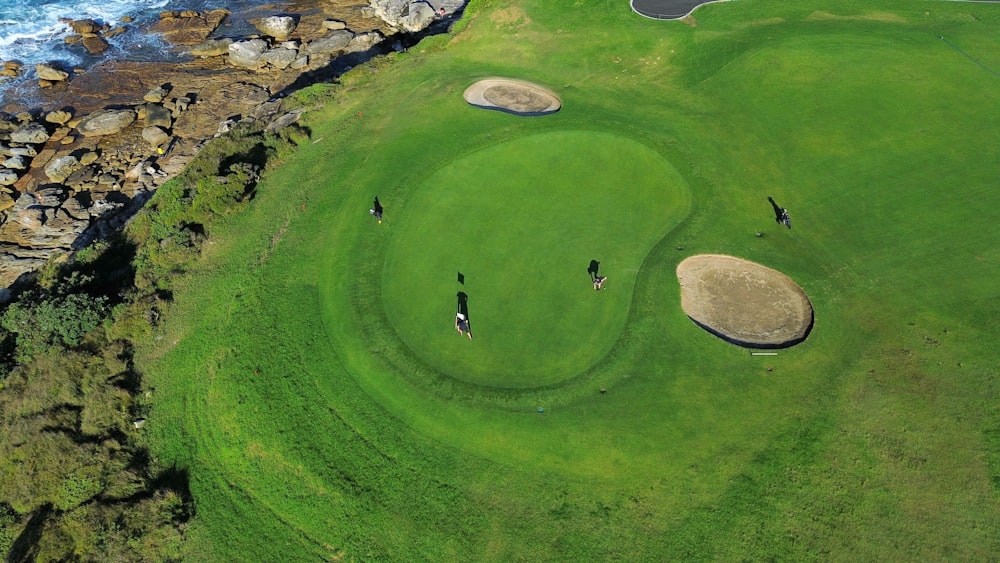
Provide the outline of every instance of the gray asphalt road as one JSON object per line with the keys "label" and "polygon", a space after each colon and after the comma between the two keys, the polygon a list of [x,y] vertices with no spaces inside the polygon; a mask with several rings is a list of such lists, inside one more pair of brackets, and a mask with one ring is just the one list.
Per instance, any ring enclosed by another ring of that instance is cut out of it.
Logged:
{"label": "gray asphalt road", "polygon": [[720,0],[632,0],[631,5],[634,11],[644,16],[659,19],[673,19],[683,17],[700,5]]}

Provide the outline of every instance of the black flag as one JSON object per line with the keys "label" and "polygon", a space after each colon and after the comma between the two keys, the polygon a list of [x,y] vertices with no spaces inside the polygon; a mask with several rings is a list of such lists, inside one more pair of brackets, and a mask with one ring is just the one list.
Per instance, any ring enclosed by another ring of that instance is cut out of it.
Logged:
{"label": "black flag", "polygon": [[465,278],[463,274],[460,272],[458,272],[457,277],[457,279],[458,283],[464,285]]}

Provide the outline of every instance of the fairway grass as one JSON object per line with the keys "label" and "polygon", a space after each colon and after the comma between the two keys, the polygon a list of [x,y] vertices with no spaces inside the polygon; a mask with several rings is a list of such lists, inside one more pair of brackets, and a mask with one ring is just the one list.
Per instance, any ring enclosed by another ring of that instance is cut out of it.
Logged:
{"label": "fairway grass", "polygon": [[[153,458],[188,472],[198,514],[190,529],[190,560],[627,560],[746,559],[991,560],[1000,550],[1000,423],[996,338],[1000,312],[1000,167],[1000,81],[982,67],[1000,68],[1000,6],[981,3],[913,2],[740,1],[705,5],[687,23],[646,21],[622,3],[578,8],[527,0],[510,3],[472,2],[455,37],[438,37],[345,76],[326,104],[302,115],[313,139],[264,178],[248,211],[215,226],[202,261],[181,286],[156,341],[140,351],[140,368],[153,395],[147,426]],[[815,308],[814,328],[805,342],[763,358],[708,334],[683,314],[675,268],[688,255],[729,254],[781,271],[802,287]],[[564,101],[558,113],[530,118],[472,108],[461,97],[467,85],[487,76],[509,76],[547,85]],[[471,342],[453,329],[457,291],[468,293],[474,338]],[[585,272],[590,259],[600,260],[606,288],[595,293]],[[790,210],[794,229],[775,224],[768,195]],[[367,213],[376,194],[386,209],[382,225]],[[940,39],[940,34],[982,63],[977,65]]]}

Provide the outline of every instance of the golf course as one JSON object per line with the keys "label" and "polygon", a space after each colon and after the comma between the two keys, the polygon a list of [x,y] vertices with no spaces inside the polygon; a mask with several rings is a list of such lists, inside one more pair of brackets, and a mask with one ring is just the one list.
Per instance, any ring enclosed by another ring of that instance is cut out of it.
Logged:
{"label": "golf course", "polygon": [[[264,176],[246,209],[214,224],[200,260],[174,291],[164,322],[136,358],[151,404],[144,431],[152,460],[186,474],[196,511],[186,534],[187,561],[995,560],[1000,541],[1000,3],[917,0],[741,0],[705,4],[681,20],[660,21],[635,14],[627,1],[472,0],[451,31],[354,68],[333,84],[318,84],[291,95],[307,108],[299,122],[309,137]],[[753,348],[722,339],[684,313],[678,264],[699,254],[735,257],[787,276],[812,305],[809,335],[781,348]],[[558,97],[558,111],[529,115],[471,104],[462,95],[470,85],[493,76],[535,84]],[[465,305],[472,339],[456,331],[456,312]],[[769,196],[786,209],[794,228],[776,222]],[[598,291],[587,268],[593,260],[606,280]],[[371,212],[376,195],[385,209],[380,222]]]}

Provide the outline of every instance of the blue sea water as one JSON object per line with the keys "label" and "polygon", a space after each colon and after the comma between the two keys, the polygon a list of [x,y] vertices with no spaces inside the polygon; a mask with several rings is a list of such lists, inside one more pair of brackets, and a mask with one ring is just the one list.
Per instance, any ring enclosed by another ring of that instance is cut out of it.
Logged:
{"label": "blue sea water", "polygon": [[[251,11],[256,7],[276,4],[271,0],[0,0],[0,62],[13,60],[25,65],[25,75],[17,79],[0,79],[0,107],[10,100],[6,98],[19,90],[18,85],[34,79],[33,66],[42,62],[55,62],[65,68],[89,68],[106,59],[148,61],[166,60],[177,56],[176,52],[154,34],[143,32],[144,28],[156,21],[162,10],[204,10],[224,7],[236,15]],[[127,32],[109,40],[111,48],[100,56],[89,55],[81,45],[66,45],[65,38],[73,33],[68,24],[59,20],[92,19],[115,27],[123,25],[120,20],[127,15],[134,20],[126,25]]]}

